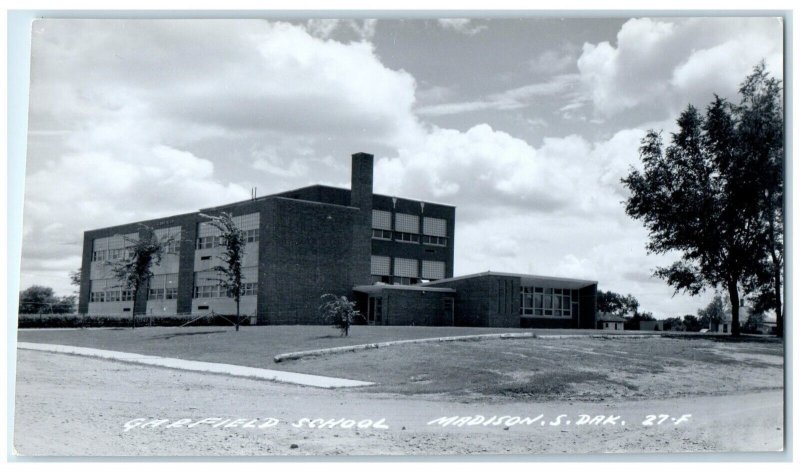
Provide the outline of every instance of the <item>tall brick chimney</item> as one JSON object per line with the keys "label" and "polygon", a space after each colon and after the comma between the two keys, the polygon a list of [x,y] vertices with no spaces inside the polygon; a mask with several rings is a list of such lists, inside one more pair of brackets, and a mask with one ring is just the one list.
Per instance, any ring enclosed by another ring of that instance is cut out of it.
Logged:
{"label": "tall brick chimney", "polygon": [[374,156],[366,153],[357,153],[352,155],[351,180],[351,206],[360,208],[367,211],[371,214],[373,188],[373,166]]}
{"label": "tall brick chimney", "polygon": [[351,198],[350,205],[360,209],[355,219],[353,227],[353,254],[351,270],[351,276],[356,285],[365,284],[370,284],[371,235],[372,219],[373,177],[373,166],[374,156],[366,153],[357,153],[352,155],[351,186]]}

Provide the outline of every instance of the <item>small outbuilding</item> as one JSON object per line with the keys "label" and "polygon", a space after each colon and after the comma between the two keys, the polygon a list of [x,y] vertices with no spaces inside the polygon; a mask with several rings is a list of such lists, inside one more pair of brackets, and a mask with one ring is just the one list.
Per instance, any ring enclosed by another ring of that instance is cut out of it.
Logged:
{"label": "small outbuilding", "polygon": [[622,317],[604,313],[600,313],[598,317],[597,324],[597,328],[603,330],[624,330],[625,319]]}

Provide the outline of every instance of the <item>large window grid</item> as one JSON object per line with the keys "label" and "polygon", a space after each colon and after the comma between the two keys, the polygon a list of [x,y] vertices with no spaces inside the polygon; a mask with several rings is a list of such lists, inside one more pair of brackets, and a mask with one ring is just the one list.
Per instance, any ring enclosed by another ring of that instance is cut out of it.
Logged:
{"label": "large window grid", "polygon": [[91,281],[90,293],[90,297],[89,301],[93,303],[116,302],[133,301],[133,291],[120,286],[120,282],[114,279],[96,279]]}
{"label": "large window grid", "polygon": [[148,300],[166,300],[177,299],[178,289],[178,273],[173,273],[171,274],[161,274],[153,276],[150,281],[148,295]]}
{"label": "large window grid", "polygon": [[180,252],[180,246],[182,234],[181,226],[173,226],[166,228],[159,228],[154,231],[156,238],[164,244],[164,254],[176,254]]}
{"label": "large window grid", "polygon": [[94,239],[92,251],[92,261],[121,260],[129,257],[127,248],[131,246],[130,240],[138,240],[138,233],[129,233],[124,235],[116,235],[108,237]]}
{"label": "large window grid", "polygon": [[391,274],[390,269],[390,256],[381,256],[371,255],[371,275],[387,276]]}
{"label": "large window grid", "polygon": [[[244,215],[233,217],[233,221],[237,228],[241,230],[245,233],[245,241],[248,243],[257,242],[259,238],[260,213],[253,213]],[[210,249],[221,245],[221,231],[208,222],[199,222],[196,245],[196,249]]]}
{"label": "large window grid", "polygon": [[422,260],[422,278],[430,280],[436,280],[445,278],[445,262],[441,261],[436,261]]}
{"label": "large window grid", "polygon": [[578,316],[579,310],[579,291],[571,289],[535,287],[520,287],[520,316],[527,317],[552,317],[565,318]]}
{"label": "large window grid", "polygon": [[419,265],[417,259],[395,258],[394,261],[394,276],[418,278],[419,274],[418,267]]}
{"label": "large window grid", "polygon": [[[209,271],[196,272],[194,285],[193,298],[217,298],[230,297],[233,295],[221,286],[220,282],[221,276],[215,271],[211,270]],[[257,294],[258,276],[256,267],[242,269],[242,296],[251,296]]]}

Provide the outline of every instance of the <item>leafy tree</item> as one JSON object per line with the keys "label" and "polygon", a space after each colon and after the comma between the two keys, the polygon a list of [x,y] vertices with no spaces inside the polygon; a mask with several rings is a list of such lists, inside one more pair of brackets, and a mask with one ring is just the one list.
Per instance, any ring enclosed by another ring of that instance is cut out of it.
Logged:
{"label": "leafy tree", "polygon": [[664,319],[663,326],[665,331],[684,331],[685,327],[680,317],[672,317]]}
{"label": "leafy tree", "polygon": [[699,332],[702,328],[700,322],[697,316],[688,314],[683,317],[683,324],[685,331],[694,332]]}
{"label": "leafy tree", "polygon": [[244,289],[244,285],[242,277],[242,265],[246,240],[246,234],[236,226],[230,213],[223,212],[218,216],[200,215],[210,220],[209,224],[220,231],[219,237],[221,245],[224,249],[219,257],[223,263],[212,268],[220,275],[219,283],[226,291],[229,297],[233,297],[236,305],[236,313],[235,330],[239,332],[240,322],[240,302]]}
{"label": "leafy tree", "polygon": [[598,312],[612,314],[616,316],[623,316],[632,313],[638,313],[639,303],[637,299],[629,294],[624,296],[615,292],[607,291],[606,292],[598,290],[597,295],[597,308]]}
{"label": "leafy tree", "polygon": [[758,270],[748,282],[754,311],[760,313],[770,310],[775,310],[778,337],[783,335],[782,278],[784,267],[784,129],[783,93],[780,81],[768,75],[763,60],[747,78],[739,90],[742,98],[736,110],[738,117],[738,132],[740,153],[746,157],[756,171],[756,194],[759,198],[760,229],[764,236],[765,245]]}
{"label": "leafy tree", "polygon": [[758,271],[760,257],[765,246],[760,225],[757,170],[739,151],[734,110],[724,98],[716,97],[703,116],[690,104],[677,120],[679,131],[672,136],[670,145],[664,150],[660,133],[650,130],[642,141],[640,153],[644,166],[643,172],[634,170],[622,181],[632,193],[626,203],[626,212],[633,218],[642,220],[650,233],[648,252],[662,254],[680,252],[682,258],[671,266],[658,268],[655,275],[666,280],[677,292],[682,291],[695,295],[709,287],[722,287],[727,290],[732,308],[732,335],[739,335],[739,289]]}
{"label": "leafy tree", "polygon": [[759,333],[758,328],[760,324],[764,322],[765,318],[763,313],[754,313],[756,312],[750,314],[750,315],[743,325],[742,330],[746,333]]}
{"label": "leafy tree", "polygon": [[322,303],[319,309],[324,321],[333,325],[333,327],[340,330],[342,336],[348,336],[350,327],[355,322],[356,318],[363,317],[355,308],[355,302],[349,300],[344,296],[340,297],[332,294],[324,294],[321,298]]}
{"label": "leafy tree", "polygon": [[726,311],[724,302],[721,295],[717,294],[709,304],[709,305],[702,309],[699,309],[697,314],[701,328],[710,328],[712,324],[717,324],[722,322],[725,317]]}
{"label": "leafy tree", "polygon": [[[132,291],[134,300],[137,300],[141,290],[147,290],[149,283],[153,276],[152,267],[161,263],[165,247],[171,239],[159,240],[152,228],[141,224],[138,239],[134,239],[127,236],[122,236],[128,246],[126,257],[116,262],[108,261],[115,279],[121,282],[125,288]],[[135,329],[135,323],[136,309],[131,312],[132,329]]]}
{"label": "leafy tree", "polygon": [[81,268],[79,268],[73,271],[70,271],[69,276],[70,280],[70,284],[76,287],[76,291],[80,292],[81,280]]}

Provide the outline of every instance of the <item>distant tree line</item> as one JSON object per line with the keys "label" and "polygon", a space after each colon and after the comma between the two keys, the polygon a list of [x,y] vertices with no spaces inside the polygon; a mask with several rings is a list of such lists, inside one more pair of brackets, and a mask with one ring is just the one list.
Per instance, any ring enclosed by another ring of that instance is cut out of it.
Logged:
{"label": "distant tree line", "polygon": [[38,285],[33,285],[24,290],[19,293],[19,314],[60,314],[73,313],[76,311],[77,297],[74,295],[62,296],[56,296],[53,289],[49,287]]}

